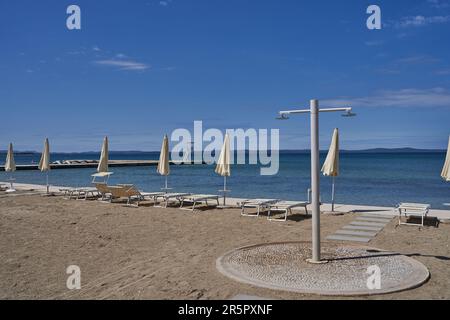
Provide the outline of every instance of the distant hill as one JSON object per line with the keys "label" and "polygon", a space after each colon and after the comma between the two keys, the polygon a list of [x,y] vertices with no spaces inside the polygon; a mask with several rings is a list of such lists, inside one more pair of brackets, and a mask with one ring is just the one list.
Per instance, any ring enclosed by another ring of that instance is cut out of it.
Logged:
{"label": "distant hill", "polygon": [[[437,153],[446,152],[446,150],[440,149],[420,149],[405,147],[407,148],[377,148],[357,150],[341,150],[342,153]],[[109,153],[113,155],[116,154],[138,154],[159,153],[159,151],[137,151],[110,151]],[[308,153],[311,151],[307,149],[299,149],[295,150],[280,150],[280,153],[285,154],[295,154]],[[84,154],[99,154],[99,151],[88,151],[86,152],[56,152],[59,154],[71,155]],[[30,151],[15,151],[14,153],[17,155],[29,155],[40,154],[40,152]],[[5,150],[0,150],[0,154],[5,154],[8,152]],[[322,150],[319,152],[327,152],[327,150]]]}
{"label": "distant hill", "polygon": [[444,152],[447,150],[437,149],[425,149],[405,148],[374,148],[372,149],[368,149],[356,151],[347,151],[343,150],[343,152],[350,152],[369,153],[429,153],[440,152]]}
{"label": "distant hill", "polygon": [[[425,149],[405,148],[371,148],[373,149],[351,150],[339,150],[343,153],[427,153],[446,152],[446,150],[438,149]],[[290,153],[294,154],[295,153],[308,153],[311,151],[309,150],[280,150],[280,153],[288,154]],[[319,152],[326,152],[329,150],[322,150]]]}

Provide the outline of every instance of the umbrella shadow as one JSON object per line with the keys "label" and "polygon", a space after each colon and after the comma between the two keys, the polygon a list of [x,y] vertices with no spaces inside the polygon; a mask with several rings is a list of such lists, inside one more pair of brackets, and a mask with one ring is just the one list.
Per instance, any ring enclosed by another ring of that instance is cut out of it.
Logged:
{"label": "umbrella shadow", "polygon": [[420,257],[429,257],[444,261],[450,261],[450,257],[445,256],[433,255],[424,254],[418,253],[407,253],[393,252],[389,252],[373,249],[367,249],[366,252],[370,253],[374,253],[373,254],[363,255],[360,256],[344,257],[328,259],[328,261],[340,261],[351,260],[364,259],[368,259],[376,257],[391,257],[397,256]]}
{"label": "umbrella shadow", "polygon": [[[287,220],[286,221],[300,222],[306,220],[311,219],[311,215],[309,214],[302,213],[298,212],[299,213],[295,212],[287,216]],[[275,213],[271,212],[270,218],[276,219],[280,219],[280,221],[283,221],[284,217],[284,213]],[[265,217],[268,218],[268,211],[263,211],[265,212],[260,212],[259,216]]]}
{"label": "umbrella shadow", "polygon": [[[424,227],[433,227],[438,228],[440,224],[440,222],[438,218],[436,217],[426,217],[424,220]],[[409,223],[420,224],[422,220],[421,221],[421,217],[417,217],[411,216],[407,218],[406,222]],[[421,226],[417,226],[420,228],[421,228]],[[395,226],[398,227],[398,226],[399,225]]]}
{"label": "umbrella shadow", "polygon": [[380,212],[385,212],[389,210],[384,210],[380,209],[376,210],[372,209],[371,210],[367,209],[357,209],[349,211],[349,213],[363,213]]}

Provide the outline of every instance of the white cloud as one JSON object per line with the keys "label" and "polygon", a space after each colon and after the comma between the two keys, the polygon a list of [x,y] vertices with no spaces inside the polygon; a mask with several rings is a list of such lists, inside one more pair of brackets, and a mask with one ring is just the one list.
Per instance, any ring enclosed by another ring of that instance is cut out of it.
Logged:
{"label": "white cloud", "polygon": [[93,46],[92,49],[93,51],[97,51],[97,52],[102,50],[97,46]]}
{"label": "white cloud", "polygon": [[414,56],[410,56],[399,59],[395,61],[396,63],[405,64],[421,64],[436,63],[440,61],[440,60],[431,56],[425,55],[412,55]]}
{"label": "white cloud", "polygon": [[438,0],[427,0],[427,1],[431,6],[432,7],[438,9],[446,8],[450,7],[450,3],[446,1]]}
{"label": "white cloud", "polygon": [[418,16],[411,16],[402,18],[401,21],[396,22],[395,25],[398,28],[419,27],[425,26],[433,24],[441,24],[445,23],[450,22],[450,15],[442,16],[431,16],[427,17],[420,15],[416,15]]}
{"label": "white cloud", "polygon": [[436,71],[435,73],[438,75],[450,75],[450,68],[446,69],[444,69]]}
{"label": "white cloud", "polygon": [[375,40],[371,41],[366,41],[365,44],[367,46],[379,46],[384,44],[384,41],[380,40]]}
{"label": "white cloud", "polygon": [[446,89],[437,87],[438,88],[424,89],[413,89],[391,90],[387,90],[378,92],[374,95],[366,97],[345,97],[325,100],[323,103],[330,106],[344,106],[346,105],[354,107],[421,107],[425,108],[434,107],[443,107],[450,108],[450,91]]}
{"label": "white cloud", "polygon": [[120,60],[108,59],[106,60],[98,60],[93,62],[96,64],[106,66],[115,67],[119,69],[120,70],[125,70],[142,71],[147,69],[151,67],[150,66],[146,64],[134,61],[128,60]]}

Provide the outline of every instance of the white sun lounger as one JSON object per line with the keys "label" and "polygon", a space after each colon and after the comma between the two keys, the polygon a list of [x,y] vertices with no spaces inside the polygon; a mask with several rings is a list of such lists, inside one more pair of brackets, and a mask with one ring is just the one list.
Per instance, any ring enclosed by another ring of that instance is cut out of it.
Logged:
{"label": "white sun lounger", "polygon": [[0,184],[0,191],[4,191],[7,190],[7,186],[4,184]]}
{"label": "white sun lounger", "polygon": [[[245,200],[240,203],[241,209],[241,215],[244,216],[257,217],[260,215],[261,211],[268,210],[270,206],[271,205],[279,201],[278,199],[247,199],[249,200]],[[245,213],[245,208],[255,208],[257,209],[257,213],[249,214]]]}
{"label": "white sun lounger", "polygon": [[71,193],[73,192],[74,188],[68,187],[64,188],[59,188],[59,192],[61,192],[64,198],[70,197]]}
{"label": "white sun lounger", "polygon": [[[397,210],[399,215],[398,218],[398,225],[405,225],[424,226],[424,220],[426,217],[428,213],[430,208],[430,204],[410,203],[402,203],[397,206]],[[408,216],[417,217],[421,217],[421,224],[410,223],[401,221],[402,213],[406,219]]]}
{"label": "white sun lounger", "polygon": [[[308,214],[307,205],[310,204],[306,201],[299,202],[293,201],[280,201],[278,202],[270,205],[269,207],[268,216],[268,220],[273,221],[287,221],[287,218],[288,214],[292,214],[292,209],[297,208],[303,207],[305,210],[307,216]],[[284,219],[275,218],[271,218],[271,213],[273,212],[284,212]]]}
{"label": "white sun lounger", "polygon": [[[191,193],[162,193],[162,194],[154,196],[154,202],[155,202],[154,206],[157,207],[162,207],[167,208],[170,200],[175,200],[181,203],[182,196],[183,197],[191,195]],[[157,205],[158,201],[161,197],[164,203],[165,201],[165,205],[163,206],[161,206]]]}
{"label": "white sun lounger", "polygon": [[[194,211],[195,209],[196,204],[205,202],[204,203],[208,206],[208,200],[212,200],[217,202],[217,206],[219,206],[219,197],[220,196],[216,195],[194,194],[192,195],[191,195],[180,197],[180,209],[182,209]],[[192,208],[183,208],[183,206],[185,202],[193,203],[192,204]]]}
{"label": "white sun lounger", "polygon": [[156,197],[160,196],[165,194],[167,192],[163,192],[161,191],[159,192],[142,192],[140,193],[144,196],[143,197],[153,201],[154,202],[156,202]]}
{"label": "white sun lounger", "polygon": [[66,195],[68,195],[68,199],[72,199],[73,198],[77,200],[85,200],[90,196],[95,197],[100,195],[97,189],[93,187],[85,187],[83,188],[73,188],[68,190]]}

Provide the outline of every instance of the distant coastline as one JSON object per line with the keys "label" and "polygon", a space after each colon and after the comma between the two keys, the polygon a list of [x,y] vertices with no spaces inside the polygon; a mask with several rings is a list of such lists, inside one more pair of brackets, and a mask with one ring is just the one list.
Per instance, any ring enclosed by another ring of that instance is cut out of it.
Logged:
{"label": "distant coastline", "polygon": [[[447,151],[443,149],[419,149],[406,147],[404,148],[375,148],[356,150],[340,150],[341,153],[442,153]],[[126,154],[130,155],[135,154],[159,154],[159,151],[142,151],[132,150],[130,151],[110,151],[110,154]],[[306,149],[284,149],[279,151],[282,154],[301,154],[308,153],[311,151]],[[99,151],[88,151],[84,152],[55,152],[53,153],[65,155],[90,154],[99,154]],[[34,151],[15,151],[14,153],[17,155],[33,155],[40,154],[40,152]],[[6,154],[8,150],[0,150],[0,154]],[[319,152],[327,152],[327,150],[322,150]],[[244,151],[249,152],[249,149]]]}

